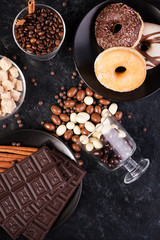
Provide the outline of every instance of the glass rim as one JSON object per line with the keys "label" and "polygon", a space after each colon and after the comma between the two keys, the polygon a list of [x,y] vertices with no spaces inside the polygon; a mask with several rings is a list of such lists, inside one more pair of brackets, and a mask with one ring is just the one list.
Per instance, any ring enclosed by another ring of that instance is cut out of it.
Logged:
{"label": "glass rim", "polygon": [[[25,98],[26,92],[26,83],[25,78],[21,70],[17,65],[15,62],[14,62],[9,58],[12,64],[12,65],[16,67],[18,71],[23,85],[23,89],[21,93],[21,97],[20,102],[16,103],[18,104],[12,113],[7,114],[3,117],[0,117],[0,121],[6,120],[7,119],[15,114],[19,109],[23,103]],[[0,59],[1,59],[6,56],[0,55]]]}
{"label": "glass rim", "polygon": [[63,24],[64,32],[63,37],[59,45],[56,49],[49,53],[42,55],[38,55],[29,53],[22,48],[19,44],[15,36],[15,24],[14,24],[15,22],[18,18],[24,11],[28,9],[28,7],[23,8],[16,16],[13,22],[12,28],[12,32],[14,40],[18,47],[26,54],[32,57],[39,56],[50,56],[50,54],[51,54],[58,51],[62,45],[64,41],[66,33],[66,26],[63,18],[61,14],[55,9],[47,5],[43,4],[35,4],[35,6],[41,7],[45,7],[50,9],[54,12],[58,14],[58,15],[61,19]]}

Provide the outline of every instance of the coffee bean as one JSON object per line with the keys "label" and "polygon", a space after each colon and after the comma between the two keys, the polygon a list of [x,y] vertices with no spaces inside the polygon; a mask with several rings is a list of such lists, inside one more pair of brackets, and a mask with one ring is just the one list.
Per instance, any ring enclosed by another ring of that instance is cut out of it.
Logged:
{"label": "coffee bean", "polygon": [[60,97],[57,95],[55,95],[55,99],[58,99]]}
{"label": "coffee bean", "polygon": [[56,125],[60,125],[61,123],[61,122],[60,118],[56,115],[53,114],[51,117],[52,122]]}
{"label": "coffee bean", "polygon": [[99,98],[99,103],[103,105],[109,105],[110,103],[110,101],[106,99],[102,98],[100,100]]}
{"label": "coffee bean", "polygon": [[56,105],[52,105],[51,107],[51,111],[56,115],[60,115],[62,111],[61,108]]}
{"label": "coffee bean", "polygon": [[51,123],[45,123],[44,126],[45,129],[49,131],[54,131],[55,130],[55,126]]}
{"label": "coffee bean", "polygon": [[81,151],[81,147],[77,144],[75,143],[74,142],[71,146],[74,151],[76,152],[80,152]]}
{"label": "coffee bean", "polygon": [[86,95],[89,96],[93,96],[94,93],[93,92],[90,88],[87,87],[86,90]]}
{"label": "coffee bean", "polygon": [[16,146],[16,142],[12,142],[12,146]]}
{"label": "coffee bean", "polygon": [[75,151],[74,155],[76,159],[79,159],[81,157],[80,153],[76,152]]}
{"label": "coffee bean", "polygon": [[79,167],[80,166],[84,165],[83,164],[83,160],[79,159],[78,160]]}
{"label": "coffee bean", "polygon": [[123,114],[121,111],[117,111],[119,112],[116,112],[115,117],[118,121],[122,118]]}
{"label": "coffee bean", "polygon": [[65,90],[65,87],[63,86],[61,86],[61,90]]}
{"label": "coffee bean", "polygon": [[36,81],[35,77],[34,79],[33,77],[31,80],[32,83],[35,83]]}
{"label": "coffee bean", "polygon": [[77,93],[78,90],[77,87],[72,87],[72,88],[68,90],[67,95],[67,96],[71,98],[72,97],[74,97]]}
{"label": "coffee bean", "polygon": [[65,106],[68,108],[73,108],[75,105],[75,101],[73,100],[68,100],[64,102]]}
{"label": "coffee bean", "polygon": [[56,74],[54,73],[56,72],[52,71],[50,72],[51,76],[54,76]]}
{"label": "coffee bean", "polygon": [[147,130],[147,128],[145,126],[142,130],[144,131],[142,132],[146,132]]}
{"label": "coffee bean", "polygon": [[17,112],[14,116],[16,117],[14,118],[18,118],[19,116],[19,114]]}
{"label": "coffee bean", "polygon": [[96,123],[100,123],[101,119],[100,115],[96,113],[92,113],[91,118],[92,122]]}
{"label": "coffee bean", "polygon": [[73,135],[75,136],[71,136],[73,137],[71,138],[73,142],[76,142],[74,143],[79,142],[79,136],[77,135]]}
{"label": "coffee bean", "polygon": [[97,99],[102,99],[103,97],[97,93],[94,93],[94,97]]}
{"label": "coffee bean", "polygon": [[76,97],[78,101],[82,101],[84,99],[85,95],[85,91],[84,90],[80,90],[80,92],[79,90]]}
{"label": "coffee bean", "polygon": [[94,112],[94,108],[93,105],[89,105],[88,107],[87,105],[86,112],[90,115]]}
{"label": "coffee bean", "polygon": [[2,127],[2,128],[6,129],[4,128],[7,128],[7,124],[3,124]]}
{"label": "coffee bean", "polygon": [[67,130],[64,134],[64,139],[68,141],[73,135],[73,131],[71,130]]}
{"label": "coffee bean", "polygon": [[36,81],[33,85],[36,87],[38,87],[36,86],[38,85]]}
{"label": "coffee bean", "polygon": [[65,7],[66,7],[67,3],[64,1],[63,3],[62,1],[62,6]]}
{"label": "coffee bean", "polygon": [[65,122],[68,122],[70,119],[68,115],[66,114],[61,114],[60,117],[61,120]]}
{"label": "coffee bean", "polygon": [[22,123],[22,120],[18,119],[20,120],[17,120],[17,123],[20,124]]}
{"label": "coffee bean", "polygon": [[130,115],[129,113],[127,116],[128,119],[131,119],[132,117],[131,113]]}
{"label": "coffee bean", "polygon": [[40,106],[44,105],[43,104],[43,101],[39,101],[38,104]]}
{"label": "coffee bean", "polygon": [[95,113],[96,113],[100,115],[102,110],[100,106],[97,105],[97,107],[96,105],[94,109]]}
{"label": "coffee bean", "polygon": [[44,125],[44,121],[41,121],[41,125]]}
{"label": "coffee bean", "polygon": [[79,112],[84,112],[86,108],[86,104],[85,103],[81,103],[76,106],[76,111]]}
{"label": "coffee bean", "polygon": [[22,128],[24,126],[21,122],[21,124],[19,124],[19,128]]}
{"label": "coffee bean", "polygon": [[23,70],[27,70],[27,66],[23,66]]}

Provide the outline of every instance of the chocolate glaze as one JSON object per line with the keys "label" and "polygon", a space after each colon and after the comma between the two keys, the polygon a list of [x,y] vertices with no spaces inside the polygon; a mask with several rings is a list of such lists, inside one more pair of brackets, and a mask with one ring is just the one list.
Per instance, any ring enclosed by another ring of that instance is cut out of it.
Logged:
{"label": "chocolate glaze", "polygon": [[135,11],[130,7],[125,4],[121,3],[116,3],[118,4],[112,4],[103,9],[98,16],[95,23],[95,35],[97,42],[103,49],[107,49],[111,47],[121,46],[132,47],[136,42],[140,36],[140,31],[142,27],[142,22],[141,18],[137,12]]}
{"label": "chocolate glaze", "polygon": [[[152,44],[160,44],[160,36],[154,37],[156,38],[149,39],[150,37],[155,36],[158,34],[160,34],[160,31],[152,33],[146,35],[142,35],[142,37],[140,41],[140,42],[136,48],[144,57],[146,61],[148,61],[151,63],[147,63],[146,66],[149,67],[153,68],[154,67],[160,64],[160,56],[156,56],[154,57],[149,55],[147,52],[150,48]],[[149,47],[149,48],[145,50],[147,51],[142,50],[142,48],[143,44],[147,44]]]}

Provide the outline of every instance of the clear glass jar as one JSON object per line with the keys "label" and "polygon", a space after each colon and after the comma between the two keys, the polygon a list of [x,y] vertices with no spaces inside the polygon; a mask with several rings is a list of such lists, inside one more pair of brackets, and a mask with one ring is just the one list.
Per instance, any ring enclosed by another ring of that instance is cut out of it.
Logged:
{"label": "clear glass jar", "polygon": [[[26,84],[24,76],[22,72],[18,66],[11,60],[9,60],[13,63],[11,64],[17,68],[19,73],[18,80],[21,80],[22,82],[22,86],[23,90],[22,90],[20,98],[18,102],[16,102],[17,107],[15,109],[11,114],[7,114],[3,117],[0,117],[0,121],[3,120],[4,120],[10,117],[16,113],[18,111],[22,104],[23,104],[26,92]],[[0,59],[1,59],[5,56],[0,55]]]}
{"label": "clear glass jar", "polygon": [[63,26],[64,32],[63,37],[60,44],[55,50],[50,53],[43,55],[38,55],[29,53],[22,48],[19,44],[15,36],[15,24],[14,24],[17,19],[23,19],[23,18],[27,13],[28,15],[28,7],[24,8],[21,12],[19,12],[15,19],[13,23],[12,31],[14,39],[17,45],[23,52],[31,57],[36,60],[41,61],[46,61],[52,59],[57,53],[60,49],[62,45],[65,38],[66,32],[66,28],[65,23],[62,17],[59,12],[58,12],[53,8],[47,5],[41,4],[37,4],[36,3],[35,8],[47,8],[51,10],[53,12],[57,13],[57,14],[60,18],[63,24]]}
{"label": "clear glass jar", "polygon": [[116,170],[121,167],[124,167],[128,172],[124,179],[124,183],[128,184],[136,180],[145,172],[148,167],[150,163],[149,159],[143,159],[137,164],[131,157],[136,149],[136,145],[133,139],[116,119],[107,111],[105,117],[100,120],[102,120],[100,124],[98,124],[93,132],[87,136],[80,137],[80,143],[79,143],[84,150],[93,155],[101,166],[110,171],[112,170]]}

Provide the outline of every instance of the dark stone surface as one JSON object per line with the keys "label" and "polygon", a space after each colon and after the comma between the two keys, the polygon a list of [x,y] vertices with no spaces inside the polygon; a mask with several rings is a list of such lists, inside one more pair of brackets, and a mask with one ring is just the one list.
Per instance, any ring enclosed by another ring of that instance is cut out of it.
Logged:
{"label": "dark stone surface", "polygon": [[[47,235],[46,240],[82,240],[86,239],[91,240],[156,240],[160,239],[160,177],[159,169],[160,165],[160,98],[159,91],[153,95],[145,99],[132,102],[119,102],[119,108],[125,113],[122,122],[124,126],[135,140],[137,145],[137,150],[134,157],[137,161],[142,157],[148,157],[151,161],[150,167],[142,178],[129,186],[123,183],[125,171],[121,170],[112,173],[108,173],[94,162],[90,156],[88,159],[84,153],[85,168],[89,171],[84,181],[82,195],[78,206],[74,213],[67,222],[54,232],[51,232]],[[87,11],[101,1],[99,0],[67,0],[67,7],[62,7],[62,0],[41,0],[40,3],[45,3],[55,8],[62,13],[67,27],[67,34],[63,46],[57,56],[53,59],[47,62],[39,62],[35,61],[23,54],[14,42],[12,35],[12,25],[14,18],[19,11],[26,6],[26,0],[1,0],[0,11],[0,54],[5,55],[11,58],[15,54],[18,56],[16,62],[21,68],[26,65],[28,69],[24,73],[27,85],[27,92],[25,101],[19,112],[25,128],[42,129],[41,121],[49,121],[51,115],[50,108],[51,104],[55,103],[54,94],[57,93],[62,85],[70,87],[79,83],[79,76],[75,80],[71,80],[71,75],[75,68],[72,56],[73,52],[68,51],[68,47],[72,46],[75,32],[79,22]],[[13,117],[5,121],[0,122],[0,136],[19,128],[15,118]],[[11,239],[2,229],[0,232],[0,240],[9,240]],[[34,88],[30,80],[34,76],[39,86]],[[150,0],[151,3],[160,8],[160,0]],[[45,105],[41,106],[38,105],[38,100],[43,100]],[[133,115],[130,120],[126,117],[129,112]],[[55,71],[55,76],[50,76],[50,71]],[[145,133],[141,130],[144,126],[148,129]],[[4,123],[8,126],[6,129],[1,128]]]}

